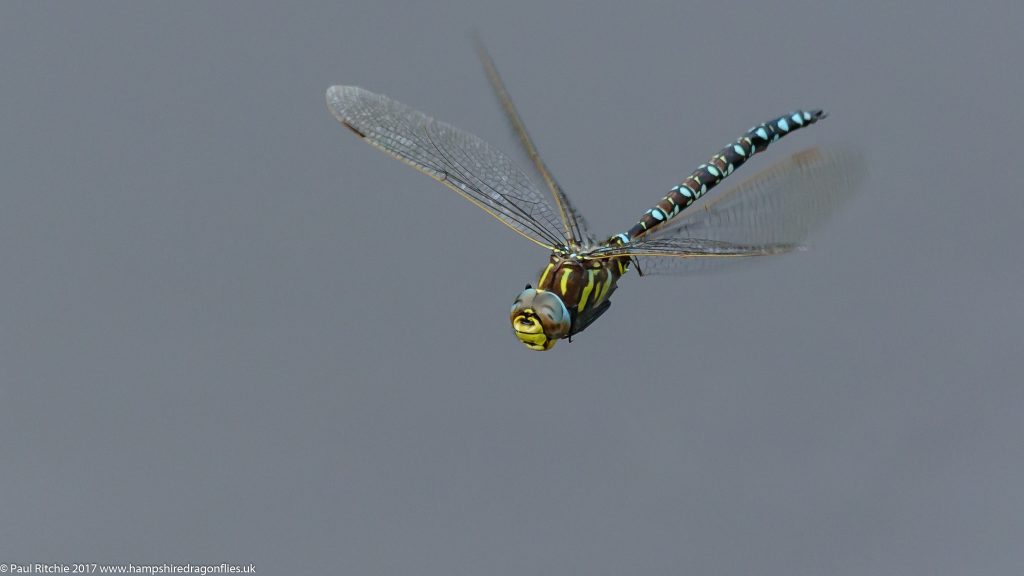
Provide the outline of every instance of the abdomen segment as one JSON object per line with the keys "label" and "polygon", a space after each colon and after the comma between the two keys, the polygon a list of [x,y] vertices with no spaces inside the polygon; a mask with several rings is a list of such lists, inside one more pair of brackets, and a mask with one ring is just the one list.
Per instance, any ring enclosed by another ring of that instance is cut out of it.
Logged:
{"label": "abdomen segment", "polygon": [[773,142],[793,131],[814,123],[826,115],[820,110],[804,111],[800,110],[753,127],[741,137],[723,148],[676,186],[657,204],[646,212],[636,224],[626,232],[612,237],[612,243],[625,243],[649,233],[670,220],[709,191],[755,154],[763,151]]}

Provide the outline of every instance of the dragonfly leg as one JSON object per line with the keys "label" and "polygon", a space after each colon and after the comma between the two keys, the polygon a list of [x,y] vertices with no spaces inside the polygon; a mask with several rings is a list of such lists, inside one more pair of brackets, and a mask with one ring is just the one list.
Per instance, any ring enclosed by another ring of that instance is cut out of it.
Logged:
{"label": "dragonfly leg", "polygon": [[643,270],[640,266],[638,258],[634,256],[630,256],[629,261],[636,269],[639,276],[642,277],[644,276]]}

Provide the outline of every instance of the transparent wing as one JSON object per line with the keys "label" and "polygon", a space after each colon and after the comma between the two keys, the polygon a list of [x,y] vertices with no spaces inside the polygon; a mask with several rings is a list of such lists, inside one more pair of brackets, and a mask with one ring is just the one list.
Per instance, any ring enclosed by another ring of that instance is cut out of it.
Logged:
{"label": "transparent wing", "polygon": [[784,244],[747,245],[717,240],[690,238],[668,239],[655,239],[641,239],[622,246],[614,246],[599,248],[586,255],[591,258],[607,258],[619,256],[650,257],[700,258],[730,257],[737,258],[780,254],[796,249],[798,245]]}
{"label": "transparent wing", "polygon": [[675,274],[726,269],[754,257],[783,254],[799,247],[791,244],[744,245],[716,240],[691,238],[669,239],[649,239],[643,238],[623,246],[605,247],[595,250],[586,256],[594,258],[606,258],[620,256],[630,256],[637,264],[641,275],[660,274]]}
{"label": "transparent wing", "polygon": [[552,250],[566,245],[568,240],[562,231],[560,220],[544,194],[506,156],[477,137],[439,121],[387,97],[353,86],[332,86],[327,92],[328,108],[339,121],[369,143],[392,156],[409,164],[444,184],[523,236],[540,245]]}
{"label": "transparent wing", "polygon": [[593,242],[587,223],[581,214],[573,205],[543,161],[513,103],[492,59],[480,39],[475,38],[477,50],[489,80],[509,123],[515,132],[524,151],[531,161],[538,174],[542,177],[554,198],[565,233],[576,246],[589,247]]}
{"label": "transparent wing", "polygon": [[653,234],[652,238],[694,238],[717,239],[749,244],[800,243],[854,193],[864,173],[864,161],[859,153],[846,147],[818,146],[800,152],[762,171],[736,187],[697,206]]}
{"label": "transparent wing", "polygon": [[[809,235],[855,193],[866,171],[862,155],[855,150],[842,146],[818,146],[800,152],[764,170],[736,187],[693,208],[677,220],[658,230],[645,240],[671,243],[692,240],[704,243],[721,241],[747,248],[754,252],[750,256],[782,253],[800,247]],[[684,253],[668,259],[668,252],[637,252],[638,264],[644,274],[685,274],[697,272],[724,270],[751,259],[729,257],[706,258]]]}

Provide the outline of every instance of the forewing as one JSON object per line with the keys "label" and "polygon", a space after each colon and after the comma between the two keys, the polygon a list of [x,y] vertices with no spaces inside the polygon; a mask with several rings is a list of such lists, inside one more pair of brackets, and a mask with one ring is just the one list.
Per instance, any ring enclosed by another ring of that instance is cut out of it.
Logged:
{"label": "forewing", "polygon": [[589,257],[602,258],[621,256],[628,256],[637,263],[641,274],[674,274],[723,269],[751,258],[786,253],[798,247],[790,244],[745,245],[716,240],[692,238],[666,239],[643,238],[623,246],[611,246],[598,249],[588,254]]}
{"label": "forewing", "polygon": [[671,257],[684,259],[701,258],[737,258],[779,254],[796,249],[797,245],[787,244],[773,244],[759,245],[739,244],[717,240],[692,238],[664,239],[651,238],[638,240],[625,245],[600,248],[587,254],[588,257],[605,258],[620,256],[651,257]]}
{"label": "forewing", "polygon": [[488,78],[510,125],[515,133],[524,152],[549,189],[555,201],[565,232],[576,245],[589,246],[593,241],[586,221],[582,215],[574,206],[543,161],[526,128],[498,72],[496,65],[479,38],[476,41],[478,54],[483,64]]}
{"label": "forewing", "polygon": [[477,137],[424,114],[387,97],[354,86],[333,86],[327,92],[327,103],[332,114],[343,124],[372,145],[418,169],[449,187],[517,232],[538,244],[550,249],[564,246],[567,242],[558,216],[541,191],[502,153]]}

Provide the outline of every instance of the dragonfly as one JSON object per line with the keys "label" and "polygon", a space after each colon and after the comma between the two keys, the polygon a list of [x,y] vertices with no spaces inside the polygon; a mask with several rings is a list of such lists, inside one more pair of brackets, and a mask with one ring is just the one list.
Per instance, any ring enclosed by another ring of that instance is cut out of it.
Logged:
{"label": "dragonfly", "polygon": [[679,183],[626,230],[599,241],[541,157],[488,52],[479,44],[478,53],[489,81],[526,157],[546,188],[546,193],[504,153],[477,137],[390,98],[355,86],[331,86],[326,93],[327,105],[333,116],[362,140],[435,179],[523,237],[551,253],[535,285],[528,284],[515,299],[508,317],[515,335],[529,350],[548,351],[561,339],[572,339],[608,311],[620,278],[635,267],[640,275],[677,274],[725,268],[732,263],[791,252],[803,246],[804,238],[850,196],[862,171],[862,159],[857,151],[841,146],[816,146],[794,154],[713,200],[703,196],[751,158],[784,136],[826,118],[822,110],[798,110],[757,125],[726,145]]}

